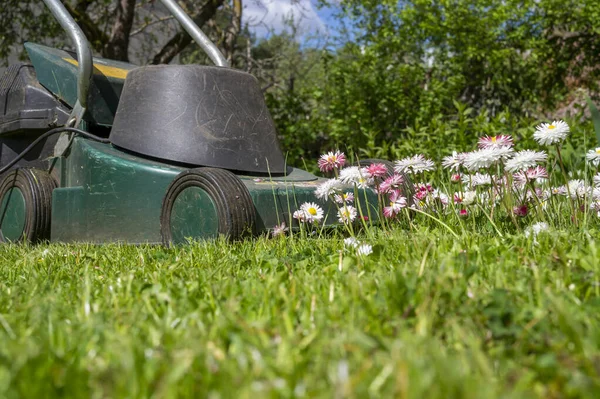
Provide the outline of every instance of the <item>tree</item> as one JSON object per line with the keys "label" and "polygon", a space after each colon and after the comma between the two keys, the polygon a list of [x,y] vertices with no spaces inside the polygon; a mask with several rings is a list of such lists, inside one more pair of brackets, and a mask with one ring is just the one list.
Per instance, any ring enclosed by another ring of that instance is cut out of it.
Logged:
{"label": "tree", "polygon": [[[157,0],[66,0],[64,5],[82,29],[95,53],[103,57],[127,62],[132,58],[144,64],[149,63],[156,64],[169,63],[187,47],[192,41],[191,37],[180,28]],[[5,9],[0,16],[0,58],[5,60],[12,48],[26,40],[61,45],[67,47],[71,45],[60,27],[43,4],[37,0],[5,0]],[[192,0],[184,0],[180,3],[196,23],[205,29],[210,27],[208,34],[214,37],[217,31],[225,31],[221,38],[217,37],[220,47],[226,56],[231,59],[241,26],[242,8],[242,0],[206,0],[199,6]],[[160,41],[162,45],[153,53],[148,49]],[[138,41],[137,46],[131,46],[134,40]],[[218,18],[219,24],[214,23]]]}

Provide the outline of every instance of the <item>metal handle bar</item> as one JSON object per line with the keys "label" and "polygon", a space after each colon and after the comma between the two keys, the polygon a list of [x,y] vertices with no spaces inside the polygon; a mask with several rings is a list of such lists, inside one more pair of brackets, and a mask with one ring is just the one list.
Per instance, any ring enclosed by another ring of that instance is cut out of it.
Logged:
{"label": "metal handle bar", "polygon": [[92,75],[93,67],[92,54],[86,38],[82,31],[70,14],[59,0],[43,0],[44,2],[56,19],[67,33],[75,45],[78,63],[78,86],[77,88],[78,98],[69,120],[75,122],[75,126],[78,125],[87,107],[87,99]]}
{"label": "metal handle bar", "polygon": [[182,26],[194,40],[217,66],[224,67],[229,67],[229,63],[221,52],[213,42],[209,39],[192,19],[185,12],[177,3],[176,0],[160,0],[167,8],[175,18],[179,21]]}

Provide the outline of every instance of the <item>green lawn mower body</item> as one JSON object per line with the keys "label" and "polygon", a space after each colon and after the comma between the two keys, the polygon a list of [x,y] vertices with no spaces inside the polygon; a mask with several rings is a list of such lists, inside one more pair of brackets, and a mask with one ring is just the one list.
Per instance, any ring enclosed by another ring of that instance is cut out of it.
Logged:
{"label": "green lawn mower body", "polygon": [[[263,233],[284,222],[292,228],[298,226],[292,215],[302,202],[311,201],[323,206],[326,215],[323,225],[337,224],[337,206],[315,198],[315,189],[323,180],[307,172],[287,166],[279,146],[276,132],[257,81],[251,75],[225,67],[178,65],[138,67],[125,63],[95,58],[85,113],[76,123],[80,129],[105,139],[100,142],[66,132],[43,140],[0,177],[0,238],[4,241],[117,242],[140,243],[176,243],[225,235],[233,239]],[[4,105],[4,114],[0,114],[0,167],[4,166],[45,131],[70,124],[77,108],[80,70],[77,54],[33,44],[26,44],[31,64],[12,65],[0,82],[0,106]],[[377,194],[371,188],[357,192],[357,205],[364,216],[375,222],[379,214]]]}

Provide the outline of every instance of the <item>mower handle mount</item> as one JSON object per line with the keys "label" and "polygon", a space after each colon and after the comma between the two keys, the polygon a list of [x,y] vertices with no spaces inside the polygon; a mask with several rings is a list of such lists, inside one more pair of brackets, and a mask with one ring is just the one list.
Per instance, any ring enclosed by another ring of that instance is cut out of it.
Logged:
{"label": "mower handle mount", "polygon": [[73,126],[78,126],[84,115],[88,105],[88,96],[92,75],[93,67],[92,54],[86,37],[83,32],[61,2],[60,0],[43,0],[46,5],[55,18],[67,33],[75,46],[78,64],[77,95],[77,101],[69,118],[69,124]]}

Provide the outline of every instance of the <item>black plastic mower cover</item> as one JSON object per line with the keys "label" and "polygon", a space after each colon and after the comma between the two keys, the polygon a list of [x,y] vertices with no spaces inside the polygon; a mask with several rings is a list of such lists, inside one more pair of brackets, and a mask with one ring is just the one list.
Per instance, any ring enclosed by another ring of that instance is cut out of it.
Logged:
{"label": "black plastic mower cover", "polygon": [[275,128],[257,80],[252,75],[229,68],[191,65],[162,65],[141,67],[128,72],[110,136],[111,142],[115,145],[130,151],[152,157],[191,165],[216,167],[244,172],[258,173],[285,174],[285,160],[280,148]]}

